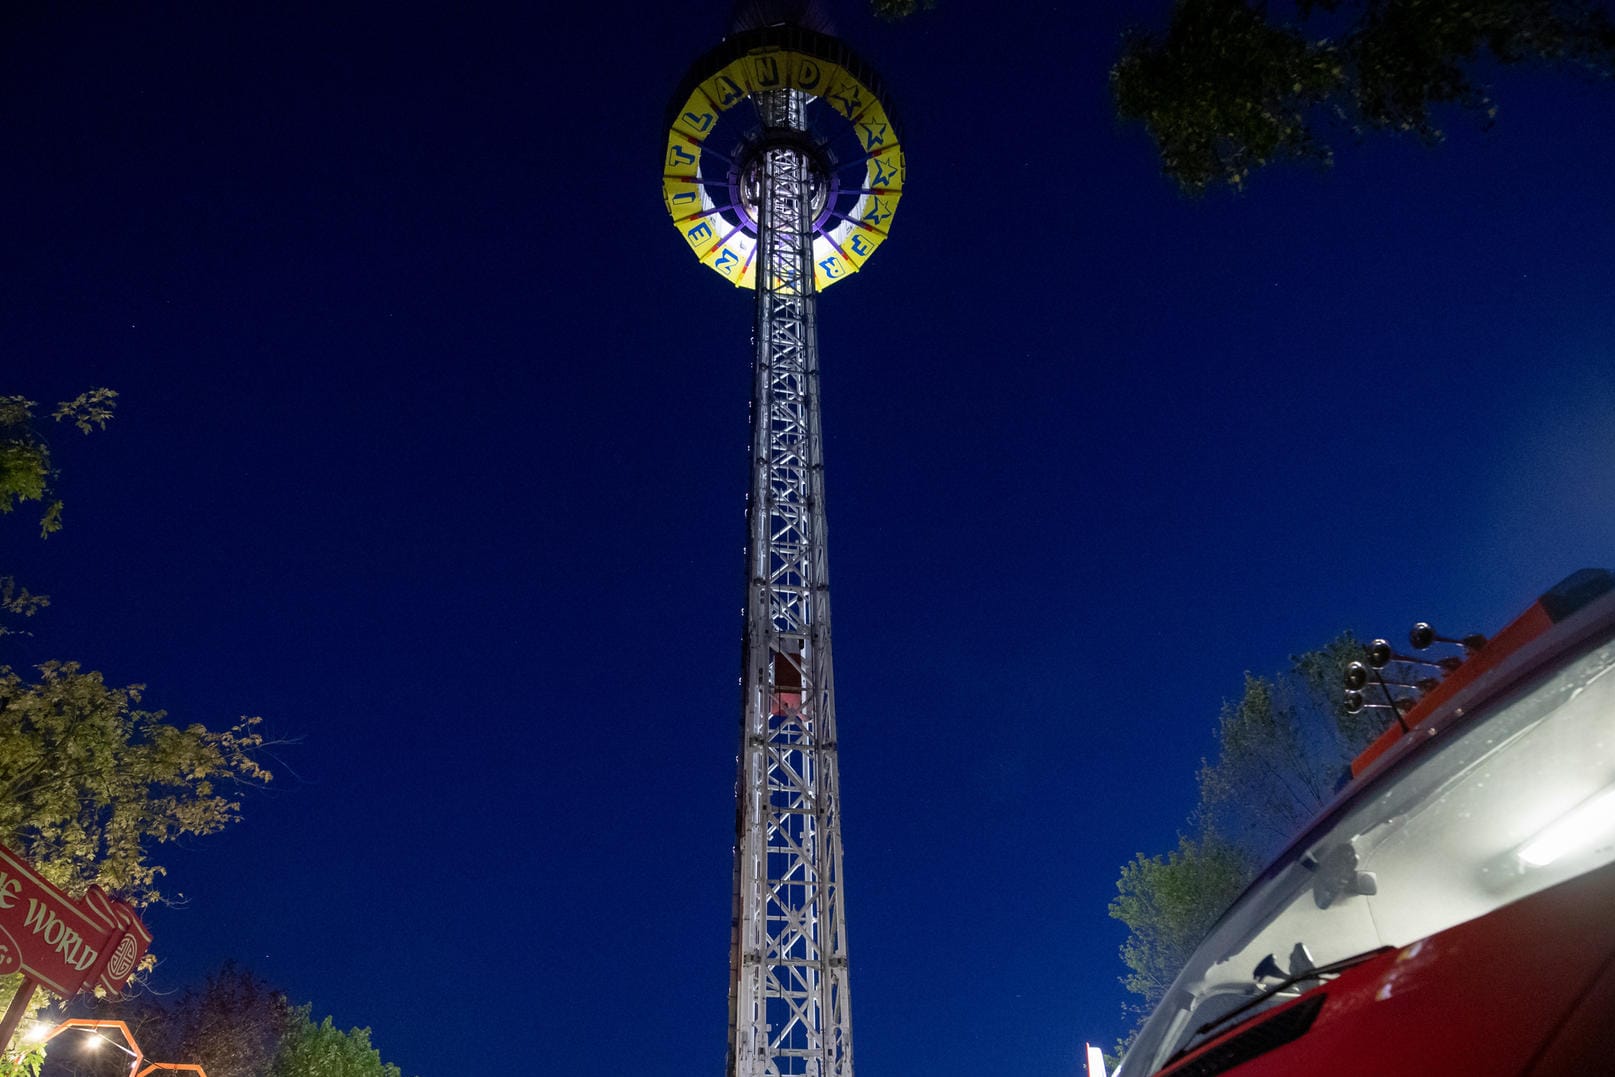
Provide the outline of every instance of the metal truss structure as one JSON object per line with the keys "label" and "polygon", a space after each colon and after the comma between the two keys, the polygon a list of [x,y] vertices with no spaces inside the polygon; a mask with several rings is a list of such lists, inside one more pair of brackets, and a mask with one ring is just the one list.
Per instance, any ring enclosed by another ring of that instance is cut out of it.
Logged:
{"label": "metal truss structure", "polygon": [[823,465],[815,307],[818,292],[859,272],[886,238],[906,181],[905,159],[883,86],[873,69],[833,36],[816,0],[751,0],[736,4],[730,34],[693,64],[670,100],[662,161],[662,194],[669,216],[696,258],[732,285],[755,290],[754,374],[738,778],[726,1077],[853,1077]]}
{"label": "metal truss structure", "polygon": [[751,483],[748,507],[747,589],[732,937],[728,1077],[852,1077],[852,1062],[827,561],[823,463],[819,401],[812,229],[824,178],[803,133],[805,94],[788,88],[757,95],[765,133],[744,182],[758,231]]}

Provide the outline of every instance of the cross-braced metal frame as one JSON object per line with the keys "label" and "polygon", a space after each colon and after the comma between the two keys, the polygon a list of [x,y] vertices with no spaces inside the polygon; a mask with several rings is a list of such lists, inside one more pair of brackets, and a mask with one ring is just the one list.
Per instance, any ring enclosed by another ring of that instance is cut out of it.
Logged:
{"label": "cross-braced metal frame", "polygon": [[758,247],[751,487],[748,508],[748,578],[744,633],[742,736],[739,768],[728,1077],[852,1077],[852,1066],[830,625],[811,228],[816,165],[795,134],[804,130],[805,96],[797,90],[776,90],[758,95],[766,134],[756,164]]}

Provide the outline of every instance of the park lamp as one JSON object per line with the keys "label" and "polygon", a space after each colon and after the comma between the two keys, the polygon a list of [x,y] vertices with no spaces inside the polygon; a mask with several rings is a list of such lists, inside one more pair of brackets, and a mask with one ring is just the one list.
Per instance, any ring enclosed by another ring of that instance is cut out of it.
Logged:
{"label": "park lamp", "polygon": [[116,1042],[97,1031],[89,1029],[83,1029],[86,1037],[82,1044],[91,1050],[98,1051],[103,1044],[107,1044],[129,1055],[138,1061],[141,1056],[135,1051]]}
{"label": "park lamp", "polygon": [[[107,1043],[131,1057],[129,1073],[133,1077],[139,1072],[144,1057],[134,1036],[125,1022],[82,1018],[67,1018],[50,1027],[39,1021],[28,1031],[27,1040],[36,1046],[41,1046],[58,1035],[70,1029],[77,1029],[87,1034],[82,1044],[90,1050],[98,1050]],[[125,1046],[108,1036],[103,1030],[117,1031],[130,1046]]]}
{"label": "park lamp", "polygon": [[[24,1039],[33,1046],[40,1046],[69,1029],[76,1028],[86,1033],[85,1047],[98,1051],[102,1044],[109,1044],[131,1057],[130,1077],[145,1077],[158,1071],[182,1072],[194,1074],[198,1077],[207,1077],[206,1072],[200,1064],[184,1063],[154,1062],[146,1059],[137,1041],[126,1023],[119,1021],[69,1018],[52,1026],[42,1021],[32,1025]],[[103,1033],[102,1029],[116,1030],[129,1043],[128,1048]]]}

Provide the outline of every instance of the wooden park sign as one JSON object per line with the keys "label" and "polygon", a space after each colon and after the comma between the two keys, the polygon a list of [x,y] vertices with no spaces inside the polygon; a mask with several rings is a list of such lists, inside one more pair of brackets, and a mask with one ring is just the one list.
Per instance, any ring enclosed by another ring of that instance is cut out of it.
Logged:
{"label": "wooden park sign", "polygon": [[152,937],[130,905],[111,900],[99,887],[92,886],[83,898],[75,900],[37,875],[29,864],[4,846],[0,846],[0,974],[22,972],[23,981],[0,1023],[0,1051],[10,1042],[23,1013],[38,987],[43,986],[65,999],[98,986],[115,994],[127,982],[148,949]]}

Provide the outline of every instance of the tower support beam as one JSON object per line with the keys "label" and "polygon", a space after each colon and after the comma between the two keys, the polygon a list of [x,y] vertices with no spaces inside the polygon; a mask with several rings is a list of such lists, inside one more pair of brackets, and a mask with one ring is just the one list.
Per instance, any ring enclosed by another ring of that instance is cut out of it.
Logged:
{"label": "tower support beam", "polygon": [[766,134],[757,151],[756,357],[752,410],[752,476],[748,506],[747,591],[743,642],[742,701],[727,1077],[851,1077],[852,1065],[833,684],[813,256],[814,186],[825,181],[802,142],[806,96],[786,88],[756,95]]}

